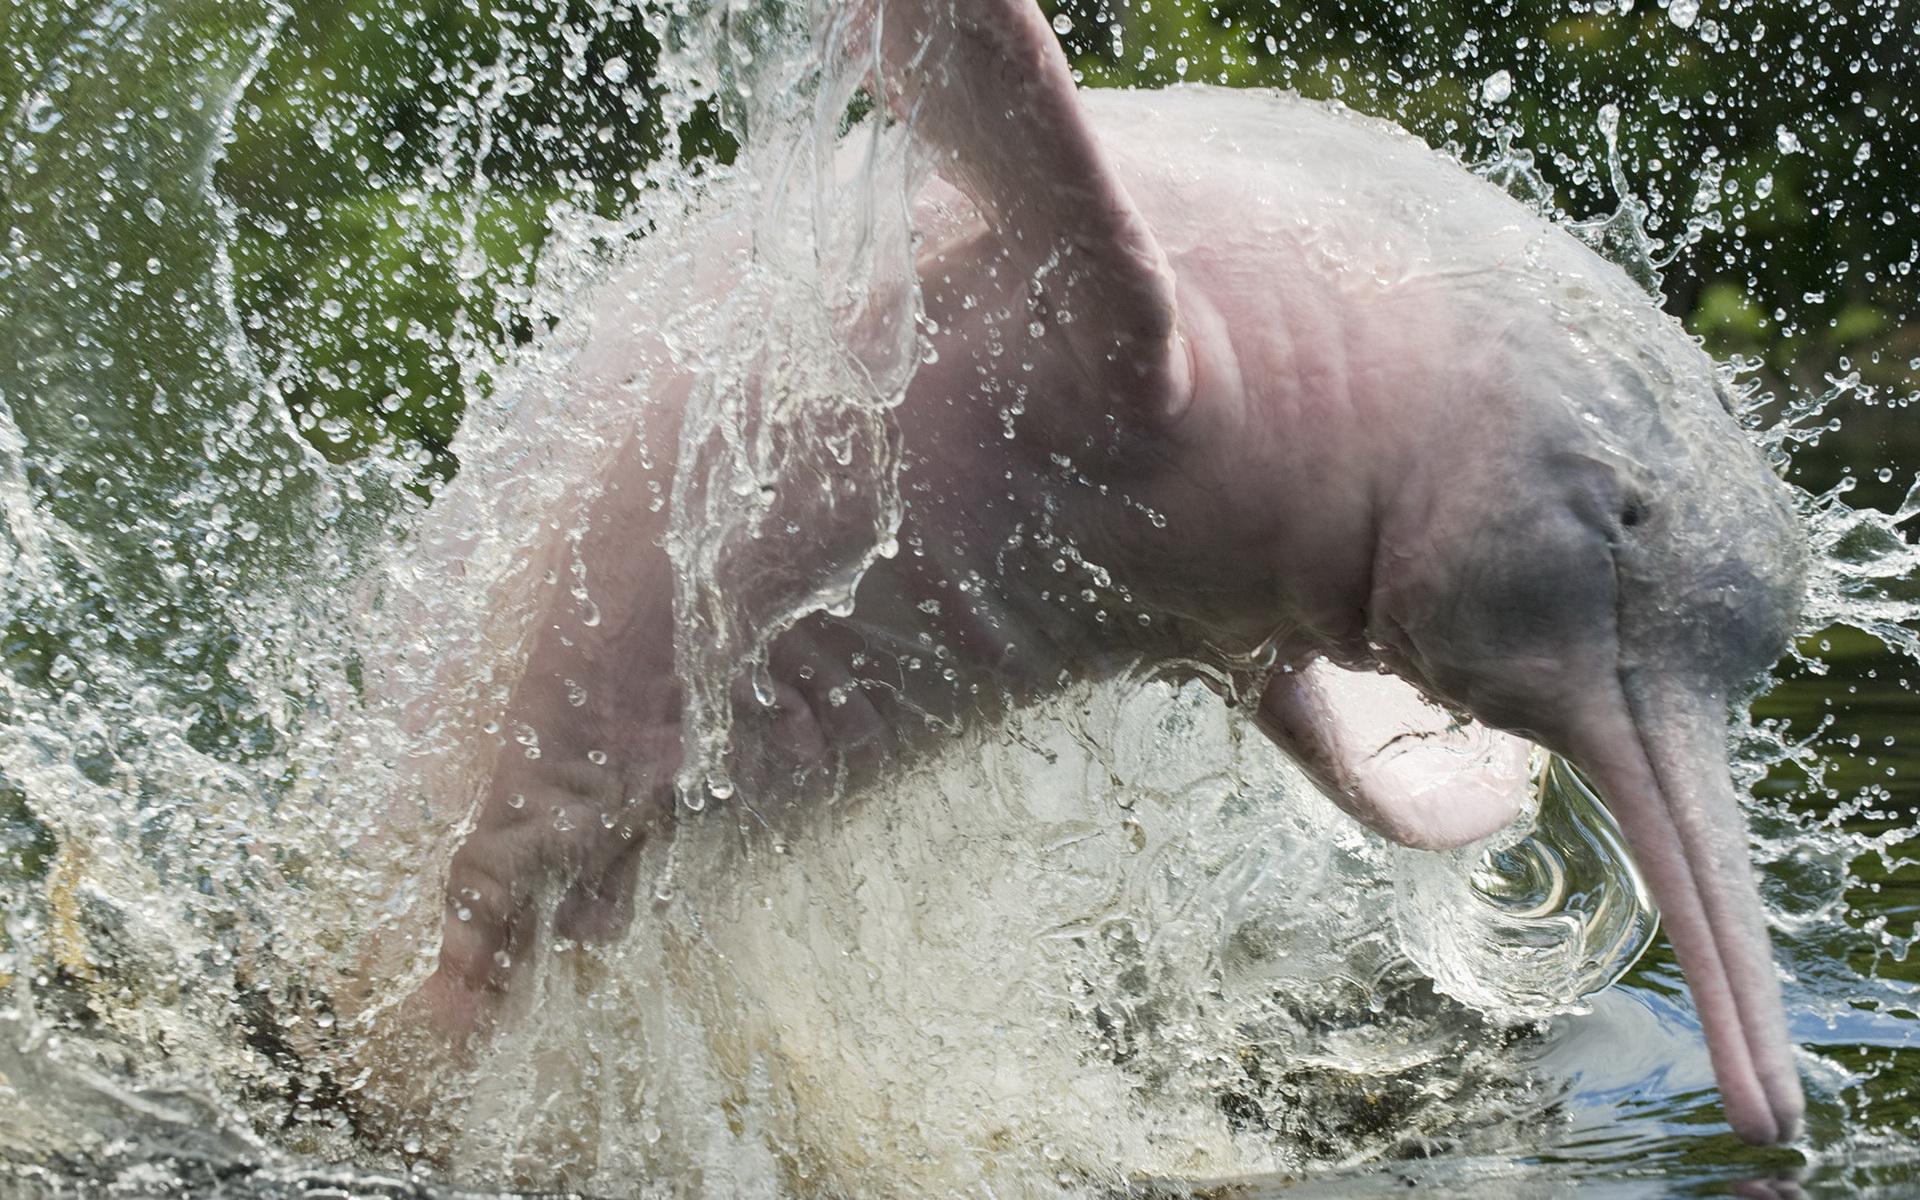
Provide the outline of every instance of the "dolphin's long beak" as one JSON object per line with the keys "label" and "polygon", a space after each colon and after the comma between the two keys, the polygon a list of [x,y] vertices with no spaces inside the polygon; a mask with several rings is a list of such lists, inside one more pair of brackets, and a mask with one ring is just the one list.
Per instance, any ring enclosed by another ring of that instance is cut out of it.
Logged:
{"label": "dolphin's long beak", "polygon": [[1746,838],[1727,763],[1724,720],[1718,707],[1676,684],[1626,682],[1625,711],[1616,720],[1588,726],[1583,753],[1570,755],[1593,779],[1624,831],[1638,866],[1649,883],[1700,1015],[1729,1125],[1743,1140],[1760,1145],[1792,1140],[1799,1132],[1805,1103],[1792,1059],[1779,986]]}

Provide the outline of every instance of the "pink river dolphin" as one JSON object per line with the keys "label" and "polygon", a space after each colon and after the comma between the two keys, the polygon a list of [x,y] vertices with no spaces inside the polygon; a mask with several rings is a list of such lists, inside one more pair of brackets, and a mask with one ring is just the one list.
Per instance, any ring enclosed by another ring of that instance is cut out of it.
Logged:
{"label": "pink river dolphin", "polygon": [[[1807,551],[1786,491],[1740,428],[1712,361],[1618,269],[1493,187],[1393,127],[1283,95],[1200,88],[1082,94],[1033,0],[873,0],[840,12],[879,52],[875,89],[937,157],[914,211],[929,353],[898,412],[907,503],[897,554],[866,573],[849,616],[816,615],[778,637],[759,697],[741,698],[737,741],[756,747],[739,787],[803,794],[823,777],[881,770],[896,755],[1072,680],[1170,664],[1211,664],[1240,679],[1257,724],[1348,812],[1384,836],[1414,847],[1462,846],[1511,822],[1526,796],[1529,740],[1563,755],[1588,774],[1623,827],[1695,996],[1731,1126],[1754,1143],[1795,1138],[1804,1108],[1727,753],[1727,705],[1780,655],[1797,620]],[[537,732],[539,757],[502,753],[474,830],[453,860],[440,965],[416,998],[432,1025],[462,1041],[489,1028],[546,893],[565,937],[612,937],[631,916],[636,848],[674,819],[673,777],[683,757],[666,510],[677,431],[669,418],[620,454],[576,544],[600,609],[591,624],[558,596],[549,607],[502,722]],[[604,321],[577,368],[583,386],[612,389],[650,363],[658,410],[672,413],[689,380],[637,312]],[[693,287],[724,289],[741,243],[716,246]]]}

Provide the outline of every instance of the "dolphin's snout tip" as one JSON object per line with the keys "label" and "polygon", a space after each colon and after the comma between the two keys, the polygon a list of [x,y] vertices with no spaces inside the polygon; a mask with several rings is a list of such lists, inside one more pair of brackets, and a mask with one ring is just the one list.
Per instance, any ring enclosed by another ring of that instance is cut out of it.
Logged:
{"label": "dolphin's snout tip", "polygon": [[1774,1146],[1796,1141],[1803,1133],[1805,1104],[1800,1088],[1796,1084],[1788,1094],[1774,1097],[1769,1103],[1751,1106],[1729,1104],[1726,1115],[1728,1122],[1736,1135],[1745,1143],[1756,1146]]}

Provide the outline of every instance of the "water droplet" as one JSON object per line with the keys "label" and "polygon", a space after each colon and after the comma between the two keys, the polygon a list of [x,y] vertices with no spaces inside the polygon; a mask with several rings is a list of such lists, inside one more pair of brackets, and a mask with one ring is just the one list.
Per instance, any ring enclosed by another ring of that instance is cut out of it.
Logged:
{"label": "water droplet", "polygon": [[616,56],[607,60],[602,69],[602,73],[608,81],[617,84],[625,82],[630,76],[630,65],[624,57]]}
{"label": "water droplet", "polygon": [[28,130],[35,134],[43,134],[52,130],[62,120],[62,115],[49,97],[41,95],[35,97],[29,104],[25,113],[25,123]]}
{"label": "water droplet", "polygon": [[1071,17],[1064,13],[1055,16],[1052,21],[1052,27],[1056,34],[1063,37],[1071,33],[1074,27]]}
{"label": "water droplet", "polygon": [[468,245],[462,249],[455,261],[455,274],[463,280],[470,281],[480,278],[488,271],[489,261],[485,253],[478,246]]}
{"label": "water droplet", "polygon": [[1691,27],[1698,17],[1699,7],[1698,0],[1671,0],[1668,10],[1668,18],[1673,25],[1682,29]]}
{"label": "water droplet", "polygon": [[1771,196],[1774,190],[1774,180],[1772,174],[1766,174],[1756,181],[1754,189],[1756,196],[1761,199],[1765,199]]}
{"label": "water droplet", "polygon": [[1509,71],[1502,69],[1488,76],[1482,83],[1482,99],[1489,104],[1500,104],[1508,100],[1512,93],[1512,79]]}

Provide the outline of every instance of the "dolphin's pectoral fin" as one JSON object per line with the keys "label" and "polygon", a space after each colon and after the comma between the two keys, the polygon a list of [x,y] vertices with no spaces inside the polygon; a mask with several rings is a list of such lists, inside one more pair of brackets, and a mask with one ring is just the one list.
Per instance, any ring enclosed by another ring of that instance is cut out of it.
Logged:
{"label": "dolphin's pectoral fin", "polygon": [[1034,0],[865,0],[855,26],[879,13],[882,68],[879,91],[938,153],[937,172],[967,195],[1000,238],[1013,265],[1028,281],[1045,347],[1069,354],[1087,380],[1088,395],[1118,415],[1153,421],[1179,415],[1191,397],[1192,371],[1177,331],[1174,273],[1081,109],[1069,65]]}
{"label": "dolphin's pectoral fin", "polygon": [[1348,672],[1322,660],[1275,677],[1263,696],[1256,722],[1340,808],[1369,828],[1398,843],[1420,849],[1452,849],[1492,835],[1513,822],[1529,804],[1531,745],[1522,739],[1458,719],[1427,701],[1415,688],[1390,675]]}

